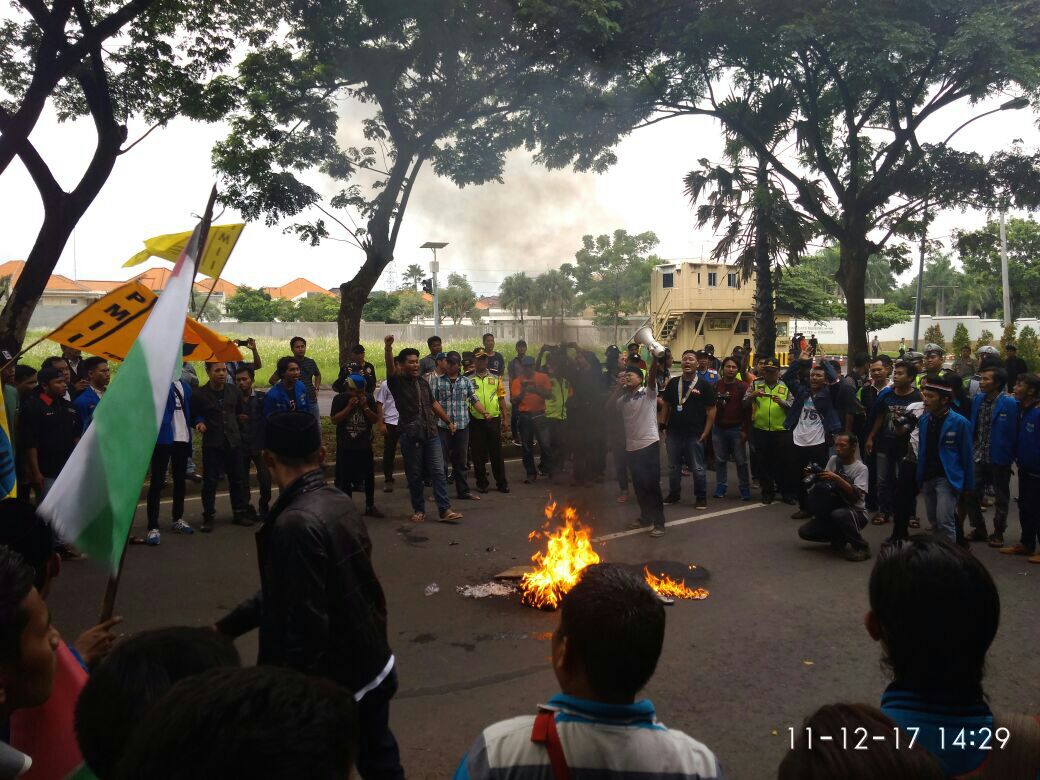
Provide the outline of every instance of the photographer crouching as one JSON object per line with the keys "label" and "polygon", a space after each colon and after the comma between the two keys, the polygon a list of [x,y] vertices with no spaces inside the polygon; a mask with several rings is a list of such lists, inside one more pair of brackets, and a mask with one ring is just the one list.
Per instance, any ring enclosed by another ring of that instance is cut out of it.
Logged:
{"label": "photographer crouching", "polygon": [[841,433],[835,436],[835,455],[830,458],[823,470],[813,462],[806,468],[803,482],[807,489],[807,505],[814,518],[798,528],[800,538],[807,541],[829,543],[837,550],[843,550],[848,561],[863,561],[870,558],[869,544],[860,533],[867,523],[865,498],[868,488],[868,467],[857,459],[858,439],[852,434]]}

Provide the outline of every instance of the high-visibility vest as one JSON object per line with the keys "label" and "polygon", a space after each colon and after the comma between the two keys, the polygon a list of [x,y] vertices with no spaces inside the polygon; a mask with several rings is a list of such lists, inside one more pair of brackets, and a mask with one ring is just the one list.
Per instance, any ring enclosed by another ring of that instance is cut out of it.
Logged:
{"label": "high-visibility vest", "polygon": [[[784,430],[784,422],[789,411],[769,397],[757,397],[752,400],[753,412],[752,422],[755,429],[767,431],[777,431]],[[760,390],[770,395],[775,395],[787,401],[790,396],[790,390],[784,382],[778,381],[775,387],[770,388],[764,380],[756,380],[749,389],[749,393]]]}
{"label": "high-visibility vest", "polygon": [[567,416],[566,402],[571,393],[569,382],[565,379],[557,377],[551,377],[551,396],[545,401],[545,414],[548,419],[565,420]]}
{"label": "high-visibility vest", "polygon": [[482,404],[488,413],[487,418],[483,417],[475,408],[473,404],[469,404],[470,415],[476,419],[496,418],[500,416],[500,399],[505,396],[505,389],[500,377],[496,372],[489,370],[488,374],[482,378],[474,373],[466,374],[473,384],[476,397]]}

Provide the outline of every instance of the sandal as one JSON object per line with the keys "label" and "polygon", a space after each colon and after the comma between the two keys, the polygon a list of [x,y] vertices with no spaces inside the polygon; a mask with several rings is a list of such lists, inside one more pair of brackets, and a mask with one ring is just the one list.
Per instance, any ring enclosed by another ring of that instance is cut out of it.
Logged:
{"label": "sandal", "polygon": [[481,500],[480,496],[471,493],[464,496],[459,497],[460,500],[466,500],[477,501]]}
{"label": "sandal", "polygon": [[921,526],[920,521],[916,516],[910,519],[909,524],[908,524],[910,528],[919,529]]}
{"label": "sandal", "polygon": [[146,544],[145,538],[135,535],[131,535],[128,539],[128,544],[133,545],[142,545]]}
{"label": "sandal", "polygon": [[420,511],[421,512],[416,512],[409,518],[411,522],[416,523],[420,523],[425,522],[425,513]]}
{"label": "sandal", "polygon": [[874,525],[882,525],[886,524],[890,521],[890,517],[886,514],[877,513],[872,519],[871,522]]}
{"label": "sandal", "polygon": [[1003,554],[1012,555],[1019,555],[1032,556],[1034,553],[1026,549],[1021,543],[1019,543],[1009,546],[1000,548],[999,552]]}
{"label": "sandal", "polygon": [[438,522],[457,523],[464,516],[460,513],[449,509],[439,515]]}

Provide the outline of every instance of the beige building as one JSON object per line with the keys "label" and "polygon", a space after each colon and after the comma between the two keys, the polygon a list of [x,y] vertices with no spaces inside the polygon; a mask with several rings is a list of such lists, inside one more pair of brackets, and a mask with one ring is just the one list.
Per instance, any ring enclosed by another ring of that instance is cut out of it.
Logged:
{"label": "beige building", "polygon": [[[729,355],[735,345],[750,346],[754,344],[753,332],[754,280],[742,283],[739,266],[711,262],[678,260],[657,265],[651,272],[651,323],[655,336],[660,343],[669,347],[676,356],[685,349],[700,349],[709,344],[713,345],[716,356]],[[777,350],[784,354],[789,344],[788,316],[777,314]]]}

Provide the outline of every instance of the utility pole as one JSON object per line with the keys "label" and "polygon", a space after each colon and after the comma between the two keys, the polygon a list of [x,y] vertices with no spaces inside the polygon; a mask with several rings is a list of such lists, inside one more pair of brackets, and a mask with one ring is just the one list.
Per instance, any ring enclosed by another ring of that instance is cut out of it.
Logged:
{"label": "utility pole", "polygon": [[1005,327],[1013,321],[1012,317],[1010,297],[1008,263],[1005,220],[1005,211],[1002,207],[999,213],[999,230],[1002,284],[1003,318],[1003,324]]}
{"label": "utility pole", "polygon": [[434,259],[431,263],[434,327],[434,335],[440,336],[439,295],[438,277],[439,265],[437,258],[437,250],[447,246],[448,242],[439,242],[427,241],[419,248],[427,248],[432,250]]}

